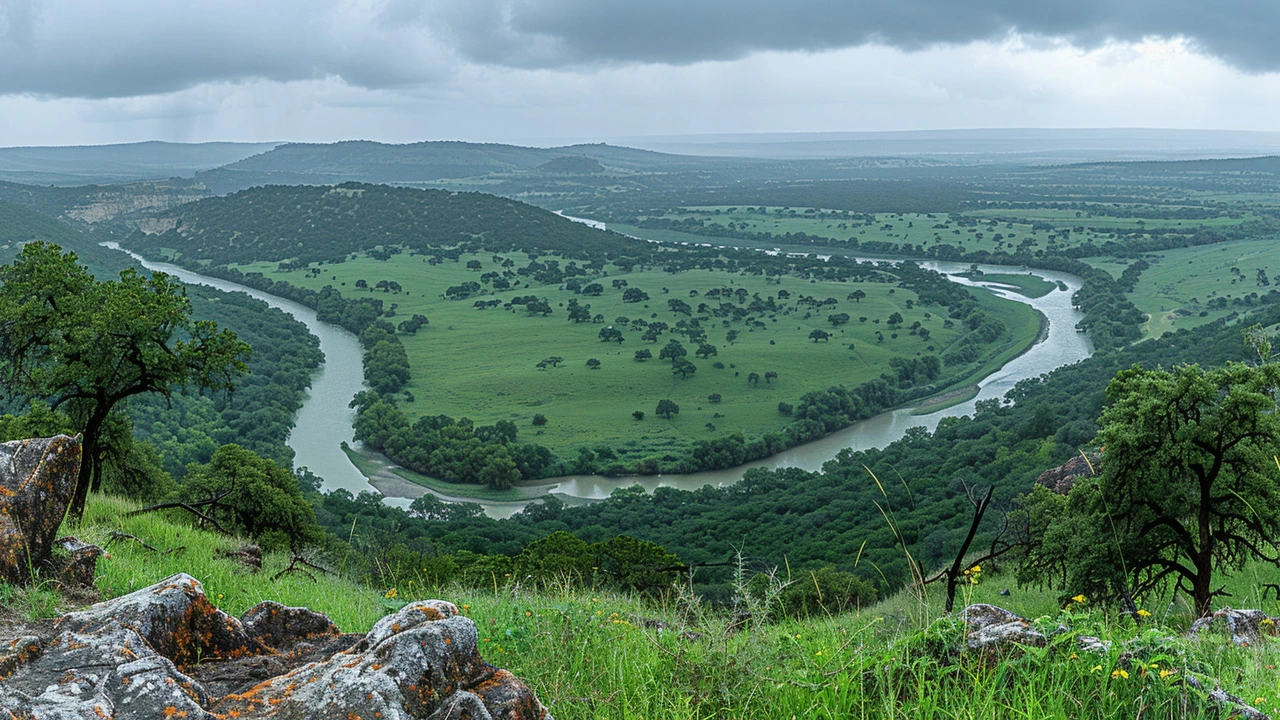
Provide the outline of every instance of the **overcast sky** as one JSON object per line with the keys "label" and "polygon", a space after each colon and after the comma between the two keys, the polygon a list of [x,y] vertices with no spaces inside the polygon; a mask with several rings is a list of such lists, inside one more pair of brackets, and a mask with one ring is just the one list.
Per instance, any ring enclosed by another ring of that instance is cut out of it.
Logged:
{"label": "overcast sky", "polygon": [[1002,127],[1131,127],[1280,130],[1280,2],[1271,0],[602,0],[0,0],[0,146],[165,140],[318,141],[363,138],[393,142],[441,139],[486,141],[595,140],[625,136],[700,133],[878,130]]}

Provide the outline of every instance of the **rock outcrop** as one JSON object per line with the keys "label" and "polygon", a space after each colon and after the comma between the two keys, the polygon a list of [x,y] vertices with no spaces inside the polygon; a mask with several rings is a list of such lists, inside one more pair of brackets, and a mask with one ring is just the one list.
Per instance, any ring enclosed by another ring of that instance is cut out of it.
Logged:
{"label": "rock outcrop", "polygon": [[1102,455],[1090,454],[1087,459],[1083,456],[1077,455],[1062,465],[1045,471],[1037,477],[1036,483],[1044,486],[1055,493],[1064,495],[1068,493],[1079,477],[1093,475],[1100,466]]}
{"label": "rock outcrop", "polygon": [[520,679],[485,662],[478,651],[476,626],[451,603],[435,600],[416,602],[381,620],[365,635],[345,635],[323,614],[264,601],[236,619],[211,605],[198,580],[180,573],[155,585],[63,616],[48,637],[23,637],[0,646],[0,710],[31,720],[98,718],[125,720],[177,717],[200,720],[231,717],[288,720],[375,718],[399,719],[550,720],[548,711]]}
{"label": "rock outcrop", "polygon": [[[62,435],[54,437],[13,441],[0,444],[0,579],[12,584],[24,584],[30,580],[33,570],[51,570],[51,575],[58,575],[65,563],[54,557],[58,530],[75,489],[80,466],[81,446],[79,439]],[[83,574],[83,567],[76,572]]]}
{"label": "rock outcrop", "polygon": [[1188,631],[1189,635],[1198,635],[1209,632],[1223,632],[1229,635],[1233,643],[1243,646],[1257,645],[1266,635],[1277,636],[1277,619],[1255,609],[1234,609],[1227,607],[1196,620]]}
{"label": "rock outcrop", "polygon": [[962,615],[965,625],[967,644],[970,650],[980,650],[993,651],[1011,648],[1018,645],[1042,647],[1046,644],[1046,636],[1034,628],[1030,622],[1005,609],[990,604],[975,604],[965,607]]}

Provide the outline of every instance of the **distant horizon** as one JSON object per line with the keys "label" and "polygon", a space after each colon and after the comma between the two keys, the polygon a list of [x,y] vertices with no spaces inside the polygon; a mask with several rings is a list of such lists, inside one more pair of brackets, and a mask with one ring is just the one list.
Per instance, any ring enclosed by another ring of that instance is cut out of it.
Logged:
{"label": "distant horizon", "polygon": [[706,132],[632,135],[584,138],[560,137],[537,137],[502,139],[466,139],[458,137],[436,137],[413,140],[381,140],[370,137],[345,137],[328,140],[241,140],[219,139],[188,141],[157,138],[115,142],[75,142],[64,144],[34,144],[0,145],[0,150],[97,148],[137,146],[155,144],[186,146],[243,145],[277,146],[289,144],[330,145],[348,142],[366,142],[393,146],[440,142],[549,148],[596,144],[619,145],[631,140],[683,142],[716,142],[720,138],[765,144],[778,141],[803,142],[805,138],[820,140],[897,137],[923,139],[933,136],[986,134],[991,135],[1010,134],[1025,139],[1047,139],[1026,136],[1037,133],[1057,133],[1065,135],[1080,135],[1092,133],[1162,134],[1184,136],[1203,135],[1273,136],[1280,140],[1280,130],[1258,130],[1254,129],[1103,126],[1092,127],[1028,126],[968,127],[880,130],[770,131]]}

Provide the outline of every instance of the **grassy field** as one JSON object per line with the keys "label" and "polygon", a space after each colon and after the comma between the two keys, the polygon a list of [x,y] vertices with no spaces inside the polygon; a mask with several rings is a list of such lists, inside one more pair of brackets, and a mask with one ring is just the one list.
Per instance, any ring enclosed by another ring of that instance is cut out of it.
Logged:
{"label": "grassy field", "polygon": [[[1230,302],[1253,293],[1263,294],[1280,286],[1280,239],[1266,238],[1165,251],[1145,256],[1151,266],[1143,272],[1134,290],[1129,296],[1136,306],[1152,318],[1145,329],[1147,337],[1155,337],[1181,327],[1194,327],[1241,310]],[[1124,263],[1113,258],[1089,258],[1085,261],[1114,273],[1123,272]],[[1269,286],[1259,286],[1257,274],[1260,269],[1269,277]]]}
{"label": "grassy field", "polygon": [[[780,429],[790,420],[778,411],[779,402],[796,403],[804,393],[838,384],[854,386],[888,371],[890,358],[944,352],[961,336],[938,310],[915,305],[916,294],[888,283],[811,282],[789,276],[774,281],[710,270],[670,274],[658,270],[612,271],[599,281],[605,291],[595,298],[514,276],[512,289],[459,300],[442,299],[445,288],[478,279],[481,271],[466,269],[467,262],[480,261],[484,273],[503,269],[491,256],[468,256],[433,267],[422,258],[399,254],[384,262],[365,257],[309,271],[281,272],[266,263],[241,268],[317,289],[329,283],[349,295],[367,294],[397,305],[393,324],[420,312],[431,322],[412,336],[402,336],[414,374],[408,389],[416,400],[401,406],[410,416],[441,413],[485,423],[509,419],[518,425],[523,440],[539,442],[558,452],[604,445],[637,453],[660,454],[688,447],[693,441],[739,431],[750,436]],[[699,346],[681,338],[697,371],[686,378],[673,373],[671,363],[658,357],[672,333],[648,343],[633,322],[677,324],[691,316],[671,311],[669,301],[687,302],[693,317],[699,317],[717,354],[705,359],[694,356]],[[1019,351],[1038,333],[1038,317],[1027,307],[977,291],[980,304],[1009,327],[1012,339],[992,347],[982,366],[988,370],[992,357]],[[707,317],[725,298],[706,299],[707,292],[721,288],[750,297],[778,298],[778,310],[753,313],[754,323]],[[507,300],[516,295],[546,297],[554,311],[547,317],[520,308],[475,309],[475,301]],[[568,305],[575,298],[603,322],[569,322]],[[356,289],[359,279],[371,287],[381,280],[398,282],[405,290],[397,293]],[[680,413],[668,421],[655,415],[656,404],[668,398],[680,405]],[[625,342],[601,342],[599,332],[610,325],[622,330]],[[623,302],[624,289],[645,290],[650,299],[640,303]],[[796,302],[804,295],[838,302],[818,309]],[[894,312],[902,315],[905,327],[895,333],[886,322]],[[915,321],[931,333],[927,341],[907,331]],[[814,342],[809,334],[819,328],[832,334],[828,341]],[[827,317],[847,312],[849,322],[836,328]],[[558,367],[537,367],[552,355],[564,359]],[[649,349],[653,359],[636,361],[635,352]],[[536,413],[548,418],[544,427],[531,425]],[[950,383],[974,381],[974,369]],[[867,294],[860,301],[847,299],[855,289]],[[517,268],[527,263],[526,257],[510,255]],[[756,384],[747,382],[752,372],[762,377]],[[632,417],[636,410],[647,416],[639,422]],[[586,364],[592,358],[600,362],[595,370]]]}
{"label": "grassy field", "polygon": [[[865,718],[1180,718],[1217,717],[1182,680],[1189,674],[1221,686],[1267,712],[1280,712],[1280,643],[1273,638],[1255,647],[1237,648],[1218,635],[1187,643],[1179,636],[1191,620],[1184,604],[1154,603],[1145,608],[1154,616],[1141,625],[1088,603],[1060,607],[1054,593],[1017,586],[996,567],[984,568],[982,583],[962,589],[958,604],[989,601],[1032,619],[1042,629],[1071,628],[1044,649],[982,657],[950,654],[965,638],[958,622],[941,614],[939,593],[921,598],[904,592],[855,613],[732,626],[730,615],[677,591],[662,599],[646,600],[575,587],[547,578],[542,589],[506,578],[491,588],[425,586],[413,577],[398,578],[392,600],[388,588],[372,589],[339,577],[269,579],[286,559],[268,554],[261,573],[252,573],[212,553],[235,542],[190,527],[182,520],[160,514],[126,519],[121,514],[137,506],[126,501],[92,496],[85,524],[70,530],[91,541],[105,542],[113,530],[135,534],[161,549],[185,548],[167,556],[117,542],[99,565],[99,587],[108,598],[185,570],[201,580],[215,605],[237,614],[264,598],[302,605],[330,614],[344,631],[361,632],[405,601],[430,597],[449,599],[477,623],[483,658],[524,678],[558,719]],[[1260,597],[1261,584],[1280,579],[1275,568],[1253,567],[1226,580],[1232,605],[1279,613],[1276,601]],[[29,592],[8,590],[0,609],[48,617],[61,611],[56,593],[43,592],[52,602],[32,605]],[[1075,635],[1088,633],[1114,642],[1112,649],[1099,655],[1080,651]]]}
{"label": "grassy field", "polygon": [[[1116,233],[1163,229],[1192,231],[1198,228],[1225,230],[1257,218],[1249,213],[1195,220],[1149,219],[1095,215],[1075,210],[1002,208],[967,211],[957,219],[943,213],[913,213],[865,215],[813,208],[789,208],[767,207],[763,211],[736,207],[683,207],[637,219],[695,220],[745,233],[771,233],[775,236],[801,233],[843,240],[856,239],[859,243],[880,242],[918,245],[927,248],[942,244],[955,245],[968,252],[1061,249],[1092,242],[1100,244],[1114,238]],[[649,239],[678,240],[671,230],[640,228],[633,224],[609,223],[609,229]],[[733,242],[729,238],[711,242]],[[1136,213],[1144,207],[1134,206]]]}

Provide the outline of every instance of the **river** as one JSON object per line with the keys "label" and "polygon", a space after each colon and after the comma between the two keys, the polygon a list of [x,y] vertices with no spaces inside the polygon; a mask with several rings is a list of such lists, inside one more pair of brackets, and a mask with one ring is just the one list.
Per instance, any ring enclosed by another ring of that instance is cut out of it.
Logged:
{"label": "river", "polygon": [[[1066,290],[1057,289],[1040,298],[1029,298],[997,284],[955,275],[970,269],[968,264],[916,260],[923,267],[948,274],[955,282],[984,288],[1000,296],[1030,305],[1047,319],[1047,331],[1033,347],[981,381],[976,396],[936,412],[922,414],[914,407],[899,408],[873,417],[825,437],[744,466],[696,473],[608,478],[591,475],[576,475],[545,479],[536,486],[537,490],[565,496],[566,501],[604,499],[615,489],[639,484],[649,491],[661,486],[692,490],[708,484],[718,486],[736,483],[748,468],[797,467],[815,472],[845,448],[861,450],[886,446],[915,426],[932,431],[943,418],[972,414],[978,401],[1000,398],[1020,380],[1035,377],[1087,358],[1093,352],[1086,335],[1074,331],[1082,315],[1071,306],[1070,296],[1080,287],[1080,279],[1063,273],[1035,270],[1029,272],[1050,281],[1068,286]],[[363,389],[362,354],[356,337],[342,328],[319,321],[314,310],[293,302],[231,282],[204,276],[171,264],[150,261],[111,242],[103,245],[128,253],[146,268],[172,274],[185,282],[210,286],[221,290],[243,292],[285,312],[306,325],[318,339],[326,360],[313,378],[312,386],[287,443],[295,450],[295,465],[305,466],[324,479],[324,490],[381,491],[389,504],[403,507],[429,490],[392,474],[386,463],[375,488],[339,447],[343,440],[356,447],[351,424],[355,413],[348,405],[355,393]],[[509,517],[528,504],[527,500],[515,502],[479,502],[492,517]],[[1024,274],[1027,269],[978,265],[985,273]],[[441,496],[450,501],[467,498]]]}

